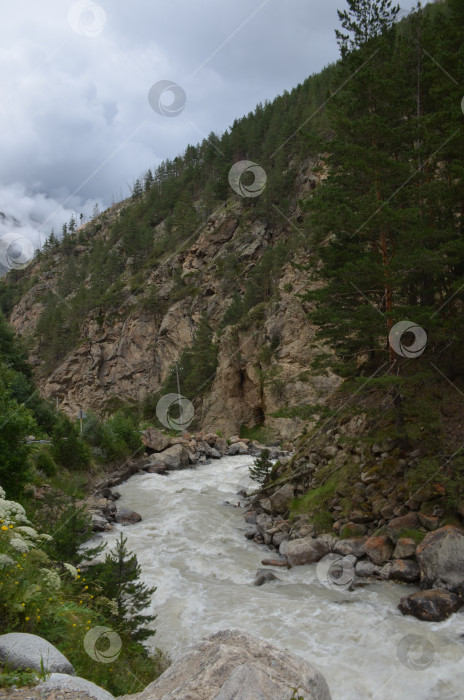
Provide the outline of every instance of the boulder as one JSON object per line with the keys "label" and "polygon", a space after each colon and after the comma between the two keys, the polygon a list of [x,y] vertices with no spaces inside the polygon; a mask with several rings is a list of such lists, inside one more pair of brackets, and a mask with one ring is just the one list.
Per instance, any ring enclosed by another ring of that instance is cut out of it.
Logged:
{"label": "boulder", "polygon": [[386,533],[395,544],[399,537],[399,533],[403,530],[412,530],[417,528],[419,524],[418,514],[415,512],[411,512],[406,515],[394,518],[390,521],[386,527]]}
{"label": "boulder", "polygon": [[282,514],[286,512],[288,508],[294,497],[294,486],[290,483],[285,484],[273,494],[270,497],[272,512],[275,514]]}
{"label": "boulder", "polygon": [[418,516],[421,524],[426,530],[431,531],[438,529],[439,522],[439,518],[437,516],[427,515],[425,513],[419,512]]}
{"label": "boulder", "polygon": [[366,537],[358,537],[360,538],[352,537],[333,542],[332,549],[333,551],[344,556],[351,554],[359,558],[366,554]]}
{"label": "boulder", "polygon": [[261,561],[261,563],[266,566],[272,566],[285,567],[290,568],[288,567],[288,563],[286,560],[282,559],[265,559]]}
{"label": "boulder", "polygon": [[171,443],[171,439],[163,435],[161,431],[154,428],[149,428],[142,432],[142,441],[145,447],[154,452],[160,452],[166,449]]}
{"label": "boulder", "polygon": [[92,526],[92,530],[95,532],[101,532],[105,531],[111,527],[106,519],[102,516],[92,512],[91,516]]}
{"label": "boulder", "polygon": [[230,445],[228,451],[228,455],[233,456],[238,454],[242,455],[248,453],[248,449],[247,445],[243,442],[240,441]]}
{"label": "boulder", "polygon": [[151,463],[144,467],[144,471],[148,473],[165,474],[168,470],[169,469],[168,465],[161,463],[157,462],[155,463]]}
{"label": "boulder", "polygon": [[420,570],[416,561],[409,559],[398,559],[396,560],[385,564],[380,571],[380,578],[387,580],[395,580],[405,582],[413,582],[418,580],[420,576]]}
{"label": "boulder", "polygon": [[42,665],[48,672],[75,675],[75,670],[65,656],[46,640],[36,635],[25,633],[9,633],[0,636],[0,664],[7,662],[9,667],[13,669],[29,668],[40,671]]}
{"label": "boulder", "polygon": [[414,539],[410,538],[399,538],[396,544],[393,554],[393,559],[405,559],[414,556],[416,549],[416,543]]}
{"label": "boulder", "polygon": [[442,589],[434,589],[411,594],[402,598],[398,606],[403,615],[412,615],[421,620],[428,621],[443,621],[460,608],[462,604],[461,598],[457,595],[449,591]]}
{"label": "boulder", "polygon": [[228,447],[227,441],[223,438],[218,437],[216,440],[215,444],[215,448],[223,455],[227,454],[229,446]]}
{"label": "boulder", "polygon": [[272,543],[275,547],[279,548],[282,543],[283,542],[289,539],[289,534],[286,532],[279,531],[281,532],[277,532],[272,535]]}
{"label": "boulder", "polygon": [[366,577],[378,576],[380,573],[380,567],[376,566],[372,561],[368,560],[361,560],[356,563],[355,570],[356,575],[363,578]]}
{"label": "boulder", "polygon": [[206,637],[173,663],[161,676],[141,692],[130,696],[124,696],[119,700],[233,700],[274,700],[290,697],[292,687],[299,687],[299,693],[307,700],[332,700],[327,683],[322,674],[301,658],[290,654],[250,634],[234,630],[224,630]]}
{"label": "boulder", "polygon": [[214,459],[219,459],[222,457],[222,453],[214,447],[211,448],[210,456]]}
{"label": "boulder", "polygon": [[187,449],[182,444],[176,444],[157,454],[157,462],[162,463],[172,469],[181,469],[189,466],[189,454]]}
{"label": "boulder", "polygon": [[433,532],[429,532],[418,546],[416,550],[416,557],[420,567],[422,588],[430,588],[437,579],[445,583],[448,587],[457,592],[464,592],[464,531],[454,526],[448,525]]}
{"label": "boulder", "polygon": [[384,535],[370,537],[366,542],[366,553],[375,565],[382,565],[391,558],[393,551],[393,546],[388,537]]}
{"label": "boulder", "polygon": [[[92,682],[77,676],[72,676],[62,673],[52,673],[46,681],[37,687],[41,694],[45,691],[74,691],[79,693],[79,698],[81,692],[96,700],[114,700],[114,696],[110,693]],[[51,695],[46,697],[55,697],[55,693],[51,692]]]}
{"label": "boulder", "polygon": [[287,557],[288,563],[292,566],[297,566],[311,563],[319,561],[322,557],[329,553],[330,549],[327,543],[322,540],[305,537],[305,538],[293,540],[287,540],[282,543],[279,548],[279,553]]}
{"label": "boulder", "polygon": [[257,571],[257,573],[254,582],[254,586],[260,586],[267,582],[280,579],[270,570],[265,569],[261,569]]}
{"label": "boulder", "polygon": [[137,513],[133,511],[126,509],[122,509],[116,513],[115,518],[116,522],[124,526],[134,524],[142,520],[141,516]]}

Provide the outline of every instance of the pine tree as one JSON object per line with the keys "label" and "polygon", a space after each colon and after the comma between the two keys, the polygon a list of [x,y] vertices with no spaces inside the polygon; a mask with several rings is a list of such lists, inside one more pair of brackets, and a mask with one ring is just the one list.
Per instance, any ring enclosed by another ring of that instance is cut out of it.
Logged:
{"label": "pine tree", "polygon": [[142,641],[155,634],[155,630],[147,629],[146,625],[156,620],[156,615],[145,614],[141,612],[150,606],[153,595],[157,587],[150,587],[139,581],[141,574],[141,568],[138,563],[136,555],[130,553],[127,547],[127,540],[121,532],[119,539],[116,543],[114,549],[107,553],[103,564],[96,565],[95,572],[103,588],[103,595],[116,601],[118,610],[115,622],[129,631],[134,640]]}
{"label": "pine tree", "polygon": [[392,0],[346,0],[350,9],[342,11],[336,10],[343,29],[348,33],[343,33],[336,28],[335,32],[340,49],[342,57],[346,56],[349,50],[358,49],[374,37],[387,31],[393,24],[400,9],[399,5],[392,6]]}
{"label": "pine tree", "polygon": [[273,465],[269,457],[270,453],[268,449],[262,449],[260,457],[254,460],[254,466],[250,466],[249,471],[250,478],[264,486],[269,483],[271,476],[271,472]]}

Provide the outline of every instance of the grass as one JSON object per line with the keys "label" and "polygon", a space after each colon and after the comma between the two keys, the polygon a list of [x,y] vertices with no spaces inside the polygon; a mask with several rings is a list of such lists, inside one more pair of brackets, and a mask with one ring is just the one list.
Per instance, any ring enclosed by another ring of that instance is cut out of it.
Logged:
{"label": "grass", "polygon": [[333,497],[338,485],[336,478],[332,477],[320,486],[311,490],[299,498],[294,499],[290,507],[290,513],[294,516],[298,514],[312,514],[315,512],[319,512],[326,510],[329,500]]}
{"label": "grass", "polygon": [[423,532],[419,530],[411,529],[403,529],[398,532],[398,538],[409,538],[413,539],[416,544],[420,544],[424,538],[427,533]]}
{"label": "grass", "polygon": [[265,445],[273,444],[274,438],[273,430],[268,427],[261,425],[255,426],[251,428],[244,425],[243,424],[240,428],[239,438],[243,438],[248,439],[252,441],[257,441]]}

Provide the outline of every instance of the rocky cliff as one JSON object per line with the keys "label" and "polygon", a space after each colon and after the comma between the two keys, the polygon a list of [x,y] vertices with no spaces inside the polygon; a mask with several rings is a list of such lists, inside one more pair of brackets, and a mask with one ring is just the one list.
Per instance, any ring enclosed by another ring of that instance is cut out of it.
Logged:
{"label": "rocky cliff", "polygon": [[[50,368],[45,365],[41,350],[44,334],[36,329],[43,313],[45,295],[55,294],[59,304],[67,304],[76,293],[78,283],[88,285],[86,270],[66,297],[62,292],[62,281],[71,256],[77,267],[98,244],[105,245],[121,216],[132,204],[127,201],[112,207],[73,235],[66,254],[59,245],[53,255],[33,262],[27,269],[28,289],[12,309],[10,320],[18,333],[29,340],[30,358],[35,369],[41,393],[47,397],[58,398],[62,410],[74,416],[80,408],[105,414],[124,403],[138,403],[160,390],[171,366],[190,343],[201,315],[206,314],[215,333],[219,348],[217,371],[200,402],[192,395],[201,429],[237,433],[242,425],[249,427],[260,425],[270,428],[276,438],[291,439],[299,435],[306,423],[304,410],[309,406],[322,403],[339,383],[337,376],[307,372],[312,359],[319,348],[314,341],[314,329],[307,317],[308,306],[297,297],[313,285],[310,271],[313,261],[307,247],[293,245],[298,232],[289,217],[277,215],[271,224],[245,206],[240,197],[233,197],[213,211],[200,228],[172,252],[162,256],[153,266],[145,265],[134,290],[133,259],[127,258],[118,279],[118,299],[91,309],[80,323],[73,347]],[[294,250],[273,274],[268,292],[248,315],[246,324],[221,326],[221,322],[235,295],[244,293],[248,280],[268,249],[292,241]],[[293,220],[302,221],[298,200],[312,191],[323,176],[312,159],[299,168],[293,199]],[[166,233],[163,220],[153,228],[153,244]],[[154,298],[157,302],[151,307],[143,301]],[[121,249],[117,240],[111,251]]]}

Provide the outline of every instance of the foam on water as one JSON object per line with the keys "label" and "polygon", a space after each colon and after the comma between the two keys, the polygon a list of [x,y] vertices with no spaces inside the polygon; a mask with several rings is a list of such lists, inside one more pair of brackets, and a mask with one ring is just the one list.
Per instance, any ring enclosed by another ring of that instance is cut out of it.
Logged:
{"label": "foam on water", "polygon": [[[237,628],[251,632],[305,658],[325,674],[334,700],[452,700],[463,697],[464,616],[458,613],[443,623],[426,623],[400,614],[397,607],[400,598],[415,589],[406,586],[378,583],[344,592],[333,591],[323,586],[316,577],[316,565],[278,570],[279,580],[257,588],[253,584],[255,573],[270,552],[243,537],[247,528],[242,509],[234,507],[240,500],[237,491],[253,484],[247,476],[252,457],[225,457],[197,469],[172,472],[164,476],[153,474],[136,475],[118,488],[122,496],[117,505],[139,512],[144,520],[128,527],[117,526],[114,532],[105,534],[102,538],[112,545],[122,530],[128,539],[128,547],[136,553],[147,584],[158,586],[150,610],[159,617],[153,624],[158,631],[149,644],[162,648],[174,658],[205,635],[226,628]],[[411,633],[429,639],[435,649],[432,663],[422,671],[408,667],[398,659],[398,643]]]}

